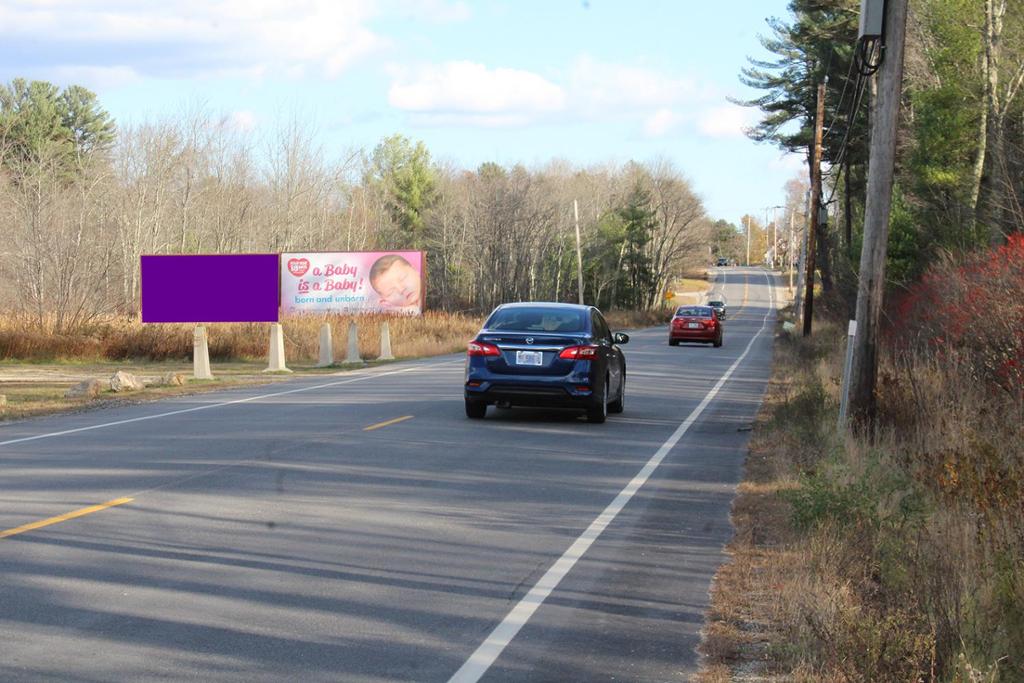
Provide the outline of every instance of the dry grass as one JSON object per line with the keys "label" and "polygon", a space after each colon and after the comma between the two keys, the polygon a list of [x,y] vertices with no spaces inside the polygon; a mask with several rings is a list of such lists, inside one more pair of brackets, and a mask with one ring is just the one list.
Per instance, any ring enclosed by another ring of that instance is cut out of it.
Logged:
{"label": "dry grass", "polygon": [[613,331],[631,330],[665,324],[671,319],[672,309],[658,309],[645,311],[628,311],[616,310],[604,312],[604,316]]}
{"label": "dry grass", "polygon": [[753,433],[745,475],[732,511],[737,534],[727,549],[732,559],[716,576],[702,650],[706,660],[701,680],[870,681],[1024,681],[1024,400],[974,380],[963,366],[918,353],[884,361],[879,402],[884,407],[881,429],[868,440],[837,433],[835,419],[838,396],[841,326],[819,324],[811,341],[779,337],[774,372]]}
{"label": "dry grass", "polygon": [[[156,361],[171,360],[190,359],[194,324],[143,324],[138,321],[113,318],[95,322],[74,335],[58,335],[38,330],[23,321],[10,317],[0,317],[0,360],[45,361],[89,361],[143,359]],[[344,357],[349,322],[354,320],[358,323],[360,351],[363,357],[374,358],[378,355],[381,323],[389,322],[394,355],[401,358],[425,356],[457,351],[476,333],[481,321],[480,317],[434,312],[429,312],[420,317],[362,316],[358,318],[343,316],[302,316],[282,319],[287,357],[296,361],[317,360],[320,328],[324,322],[332,324],[335,357]],[[269,340],[268,325],[256,323],[208,324],[207,329],[212,360],[254,360],[266,357]]]}
{"label": "dry grass", "polygon": [[[183,387],[150,386],[142,391],[125,394],[104,393],[95,399],[65,399],[64,394],[69,387],[86,378],[106,379],[120,368],[141,376],[158,376],[170,371],[191,375],[191,358],[194,326],[181,324],[144,325],[136,321],[113,319],[99,321],[76,335],[56,335],[38,332],[21,321],[0,317],[0,395],[6,396],[7,405],[0,410],[0,420],[9,420],[114,403],[133,402],[233,386],[257,384],[276,380],[263,373],[269,348],[269,327],[265,324],[215,324],[207,326],[211,358],[217,380],[212,383],[190,382]],[[389,322],[393,354],[398,358],[416,358],[460,351],[479,328],[480,318],[430,312],[422,317],[362,317],[356,320],[361,357],[373,361],[380,353],[381,322]],[[298,317],[282,320],[288,367],[303,373],[325,372],[313,367],[319,356],[319,332],[322,324],[332,324],[334,356],[339,364],[346,356],[349,317]]]}
{"label": "dry grass", "polygon": [[706,291],[710,288],[710,283],[705,275],[700,277],[686,277],[678,279],[672,284],[673,290],[677,293],[698,293]]}
{"label": "dry grass", "polygon": [[[188,381],[182,386],[162,386],[155,383],[140,391],[124,393],[105,391],[95,398],[68,399],[63,396],[68,388],[85,379],[106,380],[118,370],[128,371],[144,380],[154,380],[169,372],[177,372],[189,377],[192,371],[191,363],[175,362],[124,363],[41,363],[23,364],[3,361],[0,365],[0,393],[7,397],[6,406],[0,409],[0,421],[21,419],[68,411],[153,400],[173,396],[206,392],[231,387],[271,383],[285,379],[286,375],[264,374],[265,362],[229,362],[216,364],[214,381]],[[299,368],[305,372],[318,372],[313,368]]]}

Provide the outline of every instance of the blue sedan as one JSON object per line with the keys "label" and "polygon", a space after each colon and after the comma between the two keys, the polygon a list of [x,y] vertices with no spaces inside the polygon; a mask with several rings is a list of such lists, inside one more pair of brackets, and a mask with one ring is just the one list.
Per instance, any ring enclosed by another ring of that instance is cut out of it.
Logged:
{"label": "blue sedan", "polygon": [[493,311],[476,337],[468,344],[465,379],[465,410],[469,418],[479,419],[485,416],[488,405],[572,408],[584,410],[589,422],[603,423],[609,413],[623,412],[626,371],[625,358],[619,346],[628,342],[629,336],[623,333],[612,333],[599,310],[591,306],[554,303],[515,303],[500,306]]}

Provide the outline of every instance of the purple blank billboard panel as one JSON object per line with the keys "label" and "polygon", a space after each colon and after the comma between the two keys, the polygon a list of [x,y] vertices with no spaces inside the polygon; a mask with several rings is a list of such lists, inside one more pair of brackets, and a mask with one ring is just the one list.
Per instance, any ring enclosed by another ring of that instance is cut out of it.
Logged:
{"label": "purple blank billboard panel", "polygon": [[277,322],[279,318],[279,256],[275,254],[241,254],[237,255],[145,255],[141,257],[141,314],[143,323]]}

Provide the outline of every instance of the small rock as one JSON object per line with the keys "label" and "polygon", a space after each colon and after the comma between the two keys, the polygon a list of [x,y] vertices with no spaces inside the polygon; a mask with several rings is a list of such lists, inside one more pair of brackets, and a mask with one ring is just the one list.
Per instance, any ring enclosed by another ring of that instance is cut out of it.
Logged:
{"label": "small rock", "polygon": [[786,333],[791,334],[795,334],[796,328],[795,324],[786,320],[783,324],[783,328]]}
{"label": "small rock", "polygon": [[162,376],[160,384],[166,386],[183,386],[185,383],[185,377],[183,374],[175,372],[168,372]]}
{"label": "small rock", "polygon": [[134,391],[143,389],[145,385],[134,375],[124,371],[117,371],[110,379],[110,389],[115,392]]}
{"label": "small rock", "polygon": [[65,394],[65,398],[94,398],[102,391],[103,385],[98,379],[89,379],[81,382],[69,388]]}

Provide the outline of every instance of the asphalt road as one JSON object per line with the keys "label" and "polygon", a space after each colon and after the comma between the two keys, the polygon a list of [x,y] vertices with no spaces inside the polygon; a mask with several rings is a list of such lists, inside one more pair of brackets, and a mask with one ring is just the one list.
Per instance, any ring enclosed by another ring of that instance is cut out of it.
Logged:
{"label": "asphalt road", "polygon": [[[666,327],[638,331],[624,348],[628,366],[626,410],[600,426],[570,412],[490,409],[485,421],[467,421],[462,410],[462,357],[450,356],[280,384],[0,426],[0,681],[200,680],[205,681],[382,681],[511,680],[554,681],[684,681],[697,665],[696,646],[712,577],[731,532],[728,514],[749,432],[769,374],[774,312],[764,271],[719,268],[720,285],[731,308],[723,347],[667,345]],[[26,525],[112,501],[116,504],[33,529]]]}

